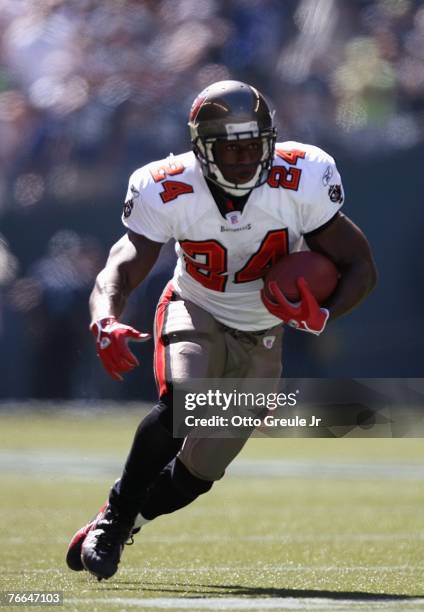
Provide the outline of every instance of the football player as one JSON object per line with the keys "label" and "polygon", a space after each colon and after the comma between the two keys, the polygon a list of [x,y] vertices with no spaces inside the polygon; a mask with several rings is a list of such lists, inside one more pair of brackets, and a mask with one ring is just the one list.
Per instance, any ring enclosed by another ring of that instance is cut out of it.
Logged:
{"label": "football player", "polygon": [[[239,81],[222,81],[205,88],[194,101],[188,118],[193,151],[148,164],[131,175],[122,218],[127,232],[111,249],[105,268],[99,273],[90,299],[91,327],[101,362],[112,378],[119,380],[139,363],[127,345],[129,341],[143,341],[151,337],[120,321],[129,294],[143,281],[155,262],[163,244],[174,237],[178,258],[174,274],[158,302],[154,327],[155,356],[154,366],[158,390],[158,402],[138,427],[121,478],[113,485],[108,500],[95,518],[77,532],[70,543],[67,555],[68,566],[75,571],[86,569],[100,579],[111,577],[117,569],[124,545],[145,522],[189,504],[212,487],[244,445],[246,438],[200,438],[188,434],[184,439],[172,437],[172,382],[201,378],[265,378],[278,380],[281,373],[281,345],[284,323],[289,323],[302,331],[318,335],[324,331],[327,322],[351,310],[370,292],[376,281],[376,271],[368,242],[361,231],[340,211],[344,198],[341,179],[333,158],[318,147],[292,142],[277,143],[273,114],[259,90]],[[306,248],[326,254],[337,266],[341,274],[339,286],[324,307],[318,304],[303,280],[298,281],[302,300],[295,309],[277,289],[270,298],[263,294],[263,276],[272,265],[288,253]]]}

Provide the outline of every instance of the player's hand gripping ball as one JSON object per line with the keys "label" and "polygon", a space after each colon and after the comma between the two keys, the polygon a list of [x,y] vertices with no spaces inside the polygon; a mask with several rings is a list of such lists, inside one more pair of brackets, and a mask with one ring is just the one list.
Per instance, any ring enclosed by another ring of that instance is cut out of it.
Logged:
{"label": "player's hand gripping ball", "polygon": [[297,329],[319,335],[324,329],[329,316],[329,310],[320,307],[331,295],[336,288],[339,276],[336,266],[325,256],[314,252],[306,251],[291,254],[281,259],[268,273],[265,278],[264,288],[261,293],[262,301],[268,310],[287,324]]}
{"label": "player's hand gripping ball", "polygon": [[123,380],[121,374],[128,372],[140,364],[138,360],[128,347],[128,341],[134,341],[139,342],[148,340],[151,336],[147,333],[143,333],[127,325],[122,324],[114,317],[108,317],[95,321],[90,325],[90,329],[94,336],[96,341],[97,354],[100,358],[105,369],[112,378],[116,380]]}

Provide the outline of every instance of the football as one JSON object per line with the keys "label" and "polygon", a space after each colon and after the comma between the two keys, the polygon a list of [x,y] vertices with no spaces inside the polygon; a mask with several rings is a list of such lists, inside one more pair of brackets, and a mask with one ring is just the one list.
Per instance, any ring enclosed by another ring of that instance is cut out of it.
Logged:
{"label": "football", "polygon": [[299,277],[304,277],[312,293],[315,297],[319,304],[323,304],[333,293],[337,285],[339,277],[339,273],[334,263],[325,256],[319,253],[311,251],[302,251],[290,254],[279,260],[268,272],[265,277],[265,292],[272,300],[272,297],[267,290],[268,283],[271,281],[276,281],[278,286],[289,301],[296,302],[300,300],[300,297],[296,282]]}

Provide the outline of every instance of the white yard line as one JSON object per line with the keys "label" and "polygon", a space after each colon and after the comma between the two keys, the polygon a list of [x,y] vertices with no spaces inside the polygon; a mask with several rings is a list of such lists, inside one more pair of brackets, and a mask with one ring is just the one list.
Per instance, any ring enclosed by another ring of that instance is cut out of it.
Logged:
{"label": "white yard line", "polygon": [[[330,461],[277,459],[273,460],[259,460],[236,459],[228,470],[228,475],[251,478],[277,478],[346,479],[356,479],[363,480],[384,479],[391,480],[395,479],[424,480],[424,463],[420,462],[382,462]],[[51,477],[86,479],[101,476],[115,476],[122,471],[123,459],[99,454],[82,456],[76,452],[42,451],[35,449],[0,451],[0,473],[8,473],[41,476],[47,474]]]}
{"label": "white yard line", "polygon": [[[239,566],[235,563],[230,566],[217,566],[213,565],[207,566],[179,567],[181,568],[169,567],[162,567],[158,566],[149,568],[125,568],[125,574],[140,576],[151,573],[155,575],[171,573],[176,574],[202,573],[225,572],[233,572],[250,571],[254,570],[258,573],[266,571],[303,572],[301,571],[326,572],[333,572],[337,571],[341,572],[352,571],[370,572],[381,571],[406,572],[424,572],[424,564],[411,566],[410,564],[381,566],[383,565],[368,566],[358,565],[349,566],[339,565],[312,565],[280,564],[261,564],[246,566]],[[56,570],[52,568],[38,569],[26,569],[24,573],[31,574],[50,574]],[[57,570],[58,574],[62,570]]]}
{"label": "white yard line", "polygon": [[263,610],[289,610],[293,609],[314,610],[321,610],[325,611],[332,610],[363,609],[370,610],[387,609],[389,604],[393,610],[398,604],[402,610],[410,609],[417,610],[417,606],[424,606],[424,598],[417,598],[412,600],[387,597],[381,600],[371,598],[361,601],[350,599],[337,599],[312,597],[297,598],[293,597],[281,598],[244,598],[234,597],[226,598],[149,598],[119,597],[97,598],[73,598],[67,600],[65,595],[65,604],[100,604],[105,607],[109,605],[119,605],[123,607],[138,607],[143,610],[151,609],[226,610],[255,610],[259,612]]}

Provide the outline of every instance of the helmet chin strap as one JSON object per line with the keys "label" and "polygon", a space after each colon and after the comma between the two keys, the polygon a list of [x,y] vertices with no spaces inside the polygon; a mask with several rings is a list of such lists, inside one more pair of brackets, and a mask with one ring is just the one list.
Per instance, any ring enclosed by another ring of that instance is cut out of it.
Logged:
{"label": "helmet chin strap", "polygon": [[236,197],[241,197],[248,194],[249,193],[253,190],[253,187],[240,189],[242,188],[240,188],[236,189],[231,187],[227,187],[221,183],[217,183],[223,190],[226,193],[232,195]]}
{"label": "helmet chin strap", "polygon": [[254,189],[252,188],[244,190],[239,189],[235,189],[228,187],[226,187],[219,183],[217,183],[221,188],[225,194],[232,195],[233,197],[237,197],[239,198],[247,195]]}

